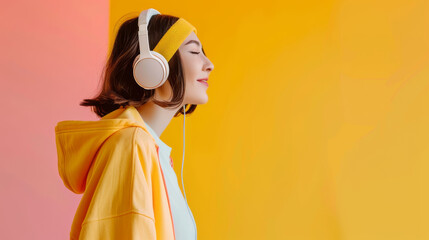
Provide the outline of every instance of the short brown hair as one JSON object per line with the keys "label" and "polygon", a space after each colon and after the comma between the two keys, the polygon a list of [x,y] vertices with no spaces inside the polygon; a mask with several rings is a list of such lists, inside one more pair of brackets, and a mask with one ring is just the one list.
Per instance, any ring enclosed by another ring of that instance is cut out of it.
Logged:
{"label": "short brown hair", "polygon": [[[138,17],[134,17],[123,22],[119,29],[115,39],[112,51],[103,69],[101,79],[103,85],[97,96],[91,99],[85,99],[79,104],[82,106],[91,106],[94,113],[101,117],[123,106],[131,105],[135,107],[139,107],[147,102],[151,99],[156,104],[165,108],[175,108],[181,105],[183,101],[185,92],[185,84],[180,57],[178,49],[168,62],[170,69],[168,79],[173,91],[173,96],[170,102],[158,101],[154,99],[155,89],[146,90],[137,84],[133,76],[133,61],[140,52],[138,38]],[[167,31],[179,18],[173,15],[153,15],[148,25],[149,41],[150,50],[153,50],[158,42]],[[192,104],[186,112],[186,114],[190,114],[196,109],[197,105]],[[176,113],[174,117],[184,114],[182,107]]]}

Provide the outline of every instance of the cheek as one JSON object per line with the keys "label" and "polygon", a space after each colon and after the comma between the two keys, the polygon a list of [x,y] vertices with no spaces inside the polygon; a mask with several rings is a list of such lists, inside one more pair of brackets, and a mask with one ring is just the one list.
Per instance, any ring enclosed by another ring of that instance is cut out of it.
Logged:
{"label": "cheek", "polygon": [[202,75],[201,67],[199,68],[200,65],[198,61],[199,60],[197,57],[189,55],[185,55],[181,60],[182,60],[182,68],[186,82],[189,84],[191,84],[195,85],[195,83],[199,83],[197,81],[198,78],[204,77],[204,75]]}
{"label": "cheek", "polygon": [[199,74],[198,69],[197,69],[195,64],[183,68],[184,74],[187,81],[187,82],[191,82],[195,81],[199,78]]}

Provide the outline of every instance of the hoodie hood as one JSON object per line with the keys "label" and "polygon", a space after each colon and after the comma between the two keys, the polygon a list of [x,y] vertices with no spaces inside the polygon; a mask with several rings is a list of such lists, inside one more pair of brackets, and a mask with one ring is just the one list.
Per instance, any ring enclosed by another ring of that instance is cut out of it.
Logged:
{"label": "hoodie hood", "polygon": [[58,159],[58,168],[60,176],[66,187],[75,193],[82,193],[85,191],[86,179],[94,158],[100,148],[106,140],[117,131],[129,127],[139,127],[146,131],[153,140],[154,144],[158,146],[155,141],[154,137],[149,132],[146,125],[137,109],[132,106],[125,106],[113,111],[103,117],[99,120],[93,121],[86,121],[70,120],[58,122],[55,128],[55,134]]}

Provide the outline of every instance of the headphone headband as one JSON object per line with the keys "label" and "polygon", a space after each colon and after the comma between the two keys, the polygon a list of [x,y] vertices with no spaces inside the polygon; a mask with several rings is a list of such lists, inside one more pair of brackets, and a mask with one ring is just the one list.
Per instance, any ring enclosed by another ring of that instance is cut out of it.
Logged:
{"label": "headphone headband", "polygon": [[138,20],[138,25],[139,27],[144,24],[148,25],[149,22],[152,16],[160,14],[160,12],[152,8],[145,10],[140,13]]}

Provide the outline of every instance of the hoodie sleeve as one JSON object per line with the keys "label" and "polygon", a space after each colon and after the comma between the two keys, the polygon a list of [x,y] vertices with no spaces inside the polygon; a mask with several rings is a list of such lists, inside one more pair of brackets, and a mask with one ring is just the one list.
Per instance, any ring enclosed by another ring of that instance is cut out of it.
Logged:
{"label": "hoodie sleeve", "polygon": [[92,187],[94,192],[89,205],[85,219],[82,224],[79,239],[90,240],[109,240],[118,239],[141,240],[143,239],[148,240],[157,239],[153,206],[152,185],[151,175],[152,173],[152,160],[155,158],[153,149],[147,142],[135,139],[139,132],[138,128],[130,127],[121,130],[114,134],[106,141],[101,149],[93,166],[88,174],[88,187]]}

